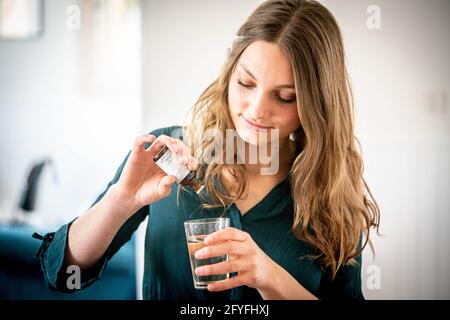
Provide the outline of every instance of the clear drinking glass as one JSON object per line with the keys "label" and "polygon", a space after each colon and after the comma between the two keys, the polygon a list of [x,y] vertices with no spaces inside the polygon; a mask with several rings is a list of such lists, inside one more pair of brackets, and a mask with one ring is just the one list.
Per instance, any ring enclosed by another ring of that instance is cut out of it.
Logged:
{"label": "clear drinking glass", "polygon": [[195,252],[205,246],[204,239],[207,235],[230,226],[230,218],[206,218],[202,219],[191,220],[184,222],[187,243],[194,285],[195,289],[206,289],[209,283],[225,280],[229,278],[229,273],[225,274],[202,276],[197,276],[194,271],[198,267],[205,265],[220,263],[224,261],[228,261],[228,255],[219,256],[206,259],[195,259]]}

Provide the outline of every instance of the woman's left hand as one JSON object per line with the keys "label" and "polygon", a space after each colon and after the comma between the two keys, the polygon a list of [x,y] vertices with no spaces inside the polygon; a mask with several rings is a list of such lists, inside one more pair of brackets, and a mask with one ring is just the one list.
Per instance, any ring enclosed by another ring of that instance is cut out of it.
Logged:
{"label": "woman's left hand", "polygon": [[229,255],[228,261],[222,262],[215,264],[202,266],[195,269],[195,273],[200,276],[237,272],[239,274],[224,281],[208,284],[208,291],[220,291],[244,285],[260,290],[268,289],[270,283],[270,279],[274,276],[274,272],[277,270],[276,263],[261,250],[248,233],[235,228],[226,228],[209,235],[204,239],[206,246],[195,253],[196,259],[203,259],[220,256],[227,254]]}

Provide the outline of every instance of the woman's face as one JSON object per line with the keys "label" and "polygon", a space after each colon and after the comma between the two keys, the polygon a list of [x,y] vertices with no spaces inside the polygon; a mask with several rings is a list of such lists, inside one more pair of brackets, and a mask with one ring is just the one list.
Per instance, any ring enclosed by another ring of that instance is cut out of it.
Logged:
{"label": "woman's face", "polygon": [[288,139],[290,134],[300,128],[300,122],[297,109],[296,93],[291,65],[289,61],[276,44],[263,41],[255,41],[244,50],[230,78],[228,96],[228,101],[231,118],[240,137],[249,144],[258,145],[263,142],[261,138],[268,129],[279,129],[279,138],[281,142]]}

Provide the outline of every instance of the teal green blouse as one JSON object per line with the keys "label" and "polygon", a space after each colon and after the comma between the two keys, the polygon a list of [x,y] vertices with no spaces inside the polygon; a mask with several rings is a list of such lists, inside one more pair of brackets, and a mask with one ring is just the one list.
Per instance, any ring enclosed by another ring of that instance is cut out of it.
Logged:
{"label": "teal green blouse", "polygon": [[[177,186],[173,184],[173,189],[170,195],[162,200],[142,208],[133,215],[119,230],[102,258],[89,270],[83,270],[81,290],[100,278],[110,259],[130,238],[144,219],[149,216],[146,230],[143,287],[143,299],[170,299],[199,300],[211,299],[230,300],[261,300],[258,290],[244,286],[221,292],[212,292],[194,289],[184,230],[184,221],[199,218],[223,216],[224,208],[205,209],[201,207],[200,199],[196,193],[190,190],[181,190],[177,204]],[[304,287],[319,298],[323,299],[338,298],[352,298],[363,299],[361,288],[361,256],[357,257],[357,266],[344,266],[339,270],[336,278],[331,282],[329,273],[322,269],[318,261],[313,261],[306,256],[314,254],[314,249],[309,245],[297,239],[291,231],[293,220],[293,203],[288,177],[278,184],[257,204],[242,216],[236,205],[232,204],[226,211],[225,216],[229,217],[233,227],[246,231],[263,251],[288,272]],[[43,237],[41,246],[37,254],[48,286],[53,289],[68,292],[64,261],[70,222],[55,232],[49,233]],[[182,139],[180,126],[173,126],[155,130],[150,133],[158,136],[163,134]],[[98,202],[112,185],[118,181],[128,157],[128,153],[113,178],[92,205]]]}

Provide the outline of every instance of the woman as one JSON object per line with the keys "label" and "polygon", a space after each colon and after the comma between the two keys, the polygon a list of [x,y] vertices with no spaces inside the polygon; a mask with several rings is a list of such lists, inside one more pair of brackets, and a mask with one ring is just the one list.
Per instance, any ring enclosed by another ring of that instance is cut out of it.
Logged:
{"label": "woman", "polygon": [[[379,209],[362,177],[363,165],[355,144],[352,113],[352,97],[347,74],[341,32],[331,13],[316,1],[295,0],[287,1],[275,0],[262,3],[240,28],[220,75],[202,94],[193,109],[191,121],[184,130],[176,126],[158,129],[137,138],[132,149],[105,190],[85,214],[45,237],[39,254],[46,278],[51,287],[67,292],[65,270],[68,265],[78,265],[82,271],[82,288],[99,278],[106,263],[131,236],[145,217],[149,216],[145,245],[143,296],[147,299],[298,299],[363,298],[361,287],[361,253],[368,242],[370,228],[379,224]],[[207,246],[195,254],[200,259],[229,253],[230,261],[195,269],[198,275],[229,273],[234,275],[227,280],[210,284],[207,290],[194,290],[183,226],[185,220],[221,216],[231,217],[232,227],[214,233],[205,240]],[[211,128],[225,137],[227,129],[235,129],[244,151],[263,148],[272,150],[269,159],[276,169],[269,174],[261,174],[268,164],[258,161],[250,163],[248,157],[242,158],[237,147],[224,147],[219,154],[242,162],[203,161],[215,142],[204,137]],[[165,174],[151,160],[166,144],[190,170],[195,170],[206,188],[200,197],[190,190],[180,189],[175,193],[175,177]]]}

